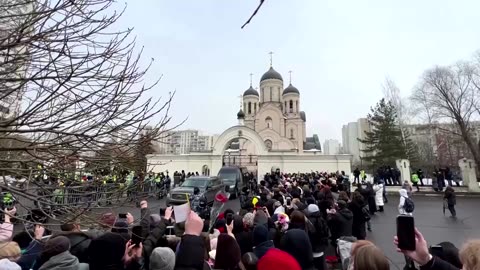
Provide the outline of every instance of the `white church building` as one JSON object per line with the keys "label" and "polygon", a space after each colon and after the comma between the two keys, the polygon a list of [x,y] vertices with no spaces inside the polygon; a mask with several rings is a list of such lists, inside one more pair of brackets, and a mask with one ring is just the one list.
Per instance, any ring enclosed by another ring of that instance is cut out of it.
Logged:
{"label": "white church building", "polygon": [[240,166],[260,176],[278,168],[283,172],[344,171],[349,175],[351,168],[351,155],[322,155],[320,144],[306,136],[306,113],[301,110],[300,91],[290,83],[285,89],[282,75],[271,67],[261,78],[259,87],[260,93],[251,86],[244,92],[242,106],[237,115],[238,125],[230,127],[221,134],[213,145],[212,149],[206,152],[195,152],[183,155],[159,154],[154,154],[147,156],[149,166],[148,170],[158,173],[167,171],[173,173],[174,171],[197,172],[204,174],[216,175],[222,166]]}

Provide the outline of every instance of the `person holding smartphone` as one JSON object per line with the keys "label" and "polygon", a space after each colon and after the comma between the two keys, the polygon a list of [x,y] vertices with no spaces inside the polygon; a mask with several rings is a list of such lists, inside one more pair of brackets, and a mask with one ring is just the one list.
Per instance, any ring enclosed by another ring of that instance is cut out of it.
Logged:
{"label": "person holding smartphone", "polygon": [[403,253],[405,256],[419,264],[421,270],[459,270],[461,269],[445,261],[438,257],[432,255],[429,250],[427,242],[419,230],[415,228],[414,232],[415,236],[415,250],[404,250],[399,248],[399,238],[396,236],[394,236],[394,244],[397,248],[397,251]]}

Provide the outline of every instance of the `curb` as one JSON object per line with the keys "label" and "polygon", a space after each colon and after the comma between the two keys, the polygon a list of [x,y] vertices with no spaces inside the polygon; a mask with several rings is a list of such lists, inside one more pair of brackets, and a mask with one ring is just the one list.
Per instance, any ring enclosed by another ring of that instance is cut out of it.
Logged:
{"label": "curb", "polygon": [[[423,197],[421,196],[428,197],[443,197],[445,193],[441,192],[424,192],[420,191],[422,192],[416,192],[411,195],[414,197]],[[480,198],[480,193],[464,192],[455,192],[455,195],[458,197],[463,197]],[[398,196],[398,192],[391,191],[387,191],[386,194],[389,195]]]}

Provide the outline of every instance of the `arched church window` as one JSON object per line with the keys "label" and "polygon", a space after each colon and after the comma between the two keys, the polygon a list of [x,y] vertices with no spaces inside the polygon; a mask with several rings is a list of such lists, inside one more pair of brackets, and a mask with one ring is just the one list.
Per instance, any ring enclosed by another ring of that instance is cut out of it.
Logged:
{"label": "arched church window", "polygon": [[296,106],[296,112],[298,113],[299,112],[298,101],[297,99],[295,106]]}
{"label": "arched church window", "polygon": [[272,141],[268,139],[266,141],[265,139],[265,143],[264,141],[266,147],[267,147],[268,150],[271,150],[272,148]]}
{"label": "arched church window", "polygon": [[272,119],[271,117],[267,117],[265,120],[265,121],[267,128],[271,129],[273,128],[272,123]]}
{"label": "arched church window", "polygon": [[294,129],[290,129],[290,138],[293,139],[294,139]]}
{"label": "arched church window", "polygon": [[270,101],[273,101],[273,87],[270,87]]}
{"label": "arched church window", "polygon": [[284,112],[287,113],[287,101],[284,101]]}
{"label": "arched church window", "polygon": [[289,112],[292,113],[293,113],[293,100],[290,100],[289,105]]}
{"label": "arched church window", "polygon": [[254,103],[254,114],[256,114],[257,107],[257,103]]}
{"label": "arched church window", "polygon": [[248,114],[251,114],[251,102],[248,102]]}

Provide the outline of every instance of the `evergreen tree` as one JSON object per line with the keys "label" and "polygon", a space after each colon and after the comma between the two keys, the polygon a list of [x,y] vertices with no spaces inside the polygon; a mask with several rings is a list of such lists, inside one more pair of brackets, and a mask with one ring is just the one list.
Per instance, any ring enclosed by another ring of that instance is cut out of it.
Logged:
{"label": "evergreen tree", "polygon": [[371,127],[371,131],[365,132],[366,138],[358,140],[366,146],[362,151],[367,155],[362,159],[370,163],[376,167],[385,165],[388,166],[395,166],[395,160],[405,158],[414,157],[415,147],[412,141],[410,140],[408,132],[405,131],[402,137],[402,131],[398,124],[397,114],[395,108],[391,102],[381,99],[371,111],[367,117],[369,123]]}

